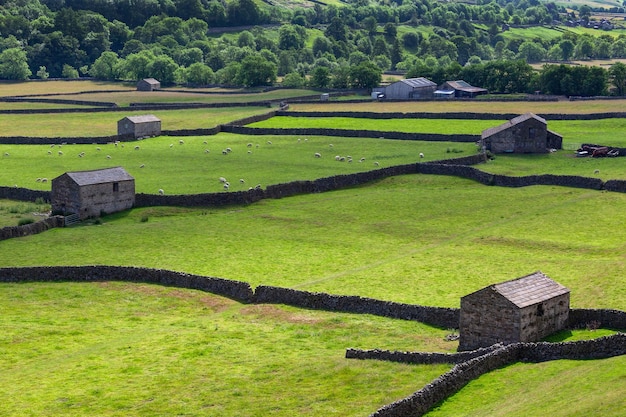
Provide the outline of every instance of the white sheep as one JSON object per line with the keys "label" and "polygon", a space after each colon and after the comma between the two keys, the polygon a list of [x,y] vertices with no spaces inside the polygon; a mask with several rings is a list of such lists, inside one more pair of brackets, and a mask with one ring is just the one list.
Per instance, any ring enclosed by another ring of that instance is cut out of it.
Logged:
{"label": "white sheep", "polygon": [[99,147],[96,148],[97,151],[101,151],[101,148]]}
{"label": "white sheep", "polygon": [[58,153],[58,155],[62,156],[63,154],[63,152],[59,150]]}
{"label": "white sheep", "polygon": [[226,178],[223,177],[219,177],[219,181],[222,183],[226,183],[227,182]]}
{"label": "white sheep", "polygon": [[111,156],[109,155],[106,156],[107,159],[111,159]]}
{"label": "white sheep", "polygon": [[268,139],[267,143],[268,145],[272,145],[272,141],[269,141]]}
{"label": "white sheep", "polygon": [[204,153],[208,153],[206,154],[210,153],[210,150],[209,149],[205,149],[204,152]]}
{"label": "white sheep", "polygon": [[379,162],[375,161],[377,162],[374,162],[375,167],[376,166],[379,166]]}
{"label": "white sheep", "polygon": [[223,186],[224,189],[227,190],[229,189],[229,184],[227,183],[226,182]]}
{"label": "white sheep", "polygon": [[600,172],[599,168],[598,170],[597,168],[594,172],[594,174],[599,174]]}
{"label": "white sheep", "polygon": [[261,188],[261,184],[257,184],[255,187],[256,190],[260,190]]}
{"label": "white sheep", "polygon": [[48,181],[48,179],[46,178],[42,178],[41,182],[43,183],[47,183]]}
{"label": "white sheep", "polygon": [[206,140],[204,142],[203,140],[203,144],[207,145],[208,143]]}
{"label": "white sheep", "polygon": [[140,148],[141,147],[137,145],[133,148],[136,150],[139,150]]}
{"label": "white sheep", "polygon": [[317,158],[321,158],[321,154],[320,153],[316,153],[313,155]]}
{"label": "white sheep", "polygon": [[227,151],[225,152],[231,153],[232,151],[233,150],[229,147],[228,146],[225,150]]}
{"label": "white sheep", "polygon": [[164,195],[164,190],[163,189],[159,189],[158,191],[159,195]]}
{"label": "white sheep", "polygon": [[424,154],[420,152],[419,155],[420,158],[424,158]]}
{"label": "white sheep", "polygon": [[41,178],[37,178],[36,181],[37,182],[41,182],[42,179]]}
{"label": "white sheep", "polygon": [[250,154],[253,152],[249,150],[248,149],[247,153]]}
{"label": "white sheep", "polygon": [[336,155],[335,158],[336,161],[339,161],[341,157],[342,156]]}
{"label": "white sheep", "polygon": [[170,144],[169,147],[172,148],[173,146],[173,144]]}
{"label": "white sheep", "polygon": [[140,167],[140,168],[144,168],[145,166],[145,164],[141,164]]}
{"label": "white sheep", "polygon": [[223,156],[224,155],[228,155],[228,151],[225,149],[223,150],[222,151]]}
{"label": "white sheep", "polygon": [[365,157],[361,157],[363,158],[360,158],[359,162],[364,162],[366,158]]}
{"label": "white sheep", "polygon": [[333,148],[334,145],[332,143],[328,145],[330,146],[328,147]]}
{"label": "white sheep", "polygon": [[252,143],[248,143],[247,146],[249,148],[251,148],[253,146]]}
{"label": "white sheep", "polygon": [[52,151],[49,150],[47,151],[48,155],[52,155]]}
{"label": "white sheep", "polygon": [[341,162],[343,162],[347,159],[344,157],[340,157],[339,160]]}
{"label": "white sheep", "polygon": [[246,183],[245,182],[245,181],[243,178],[238,181],[242,184]]}
{"label": "white sheep", "polygon": [[181,145],[185,143],[184,142],[181,138],[179,141],[180,146]]}

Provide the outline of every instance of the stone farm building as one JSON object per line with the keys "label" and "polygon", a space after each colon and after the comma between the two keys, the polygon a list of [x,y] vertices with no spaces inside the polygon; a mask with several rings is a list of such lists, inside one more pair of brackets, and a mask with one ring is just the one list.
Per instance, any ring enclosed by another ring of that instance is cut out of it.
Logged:
{"label": "stone farm building", "polygon": [[473,98],[479,95],[488,93],[488,90],[483,88],[471,86],[470,84],[462,80],[456,81],[448,81],[441,85],[439,89],[434,92],[434,96],[438,98],[450,98],[454,97],[459,98]]}
{"label": "stone farm building", "polygon": [[545,119],[531,113],[527,113],[516,117],[498,126],[482,131],[480,144],[483,149],[496,153],[544,153],[549,152],[549,149],[562,149],[562,136],[547,129],[547,123]]}
{"label": "stone farm building", "polygon": [[161,134],[161,120],[153,115],[139,115],[137,116],[128,116],[118,121],[117,125],[118,137],[123,138],[136,138],[134,139],[158,136]]}
{"label": "stone farm building", "polygon": [[563,329],[567,323],[569,312],[570,291],[539,271],[520,278],[489,286],[461,298],[459,351],[471,350],[497,343],[534,342]]}
{"label": "stone farm building", "polygon": [[137,86],[137,90],[140,91],[151,91],[160,90],[161,86],[160,82],[154,78],[146,78],[139,81],[138,80]]}
{"label": "stone farm building", "polygon": [[401,100],[424,99],[431,99],[437,87],[435,83],[423,77],[418,78],[404,79],[393,83],[384,88],[384,92],[380,88],[375,90],[385,93],[385,99],[390,100]]}
{"label": "stone farm building", "polygon": [[78,214],[81,220],[92,217],[97,217],[104,213],[111,213],[125,210],[131,208],[135,202],[135,179],[121,167],[103,169],[88,171],[67,172],[52,180],[51,203],[53,212],[65,215]]}

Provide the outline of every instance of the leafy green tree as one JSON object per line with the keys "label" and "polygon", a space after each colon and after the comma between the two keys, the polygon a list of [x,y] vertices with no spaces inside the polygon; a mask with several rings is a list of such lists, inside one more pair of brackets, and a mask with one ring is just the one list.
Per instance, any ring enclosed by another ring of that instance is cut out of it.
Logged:
{"label": "leafy green tree", "polygon": [[402,43],[405,48],[410,49],[417,48],[421,40],[421,34],[414,32],[407,32],[402,35]]}
{"label": "leafy green tree", "polygon": [[317,57],[321,56],[327,53],[332,53],[333,49],[333,45],[331,41],[324,36],[319,36],[314,39],[312,47],[313,54]]}
{"label": "leafy green tree", "polygon": [[610,66],[609,73],[609,78],[611,82],[615,88],[616,94],[621,96],[626,95],[626,64],[618,62]]}
{"label": "leafy green tree", "polygon": [[325,36],[331,38],[337,41],[347,41],[347,28],[342,19],[338,17],[334,17],[330,23],[327,27],[325,31]]}
{"label": "leafy green tree", "polygon": [[327,88],[330,84],[331,79],[330,76],[330,71],[328,67],[322,66],[316,66],[313,70],[311,75],[310,84],[313,88]]}
{"label": "leafy green tree", "polygon": [[361,21],[361,25],[366,32],[367,32],[369,36],[372,36],[376,34],[378,25],[377,22],[376,18],[373,16],[367,16]]}
{"label": "leafy green tree", "polygon": [[299,32],[301,32],[302,27],[293,25],[282,25],[279,30],[279,47],[281,50],[294,49],[301,49],[304,45],[305,40],[303,34]]}
{"label": "leafy green tree", "polygon": [[331,87],[340,89],[344,89],[349,87],[350,83],[350,68],[345,62],[333,68],[332,72],[331,83]]}
{"label": "leafy green tree", "polygon": [[0,53],[0,78],[8,80],[26,80],[32,73],[28,66],[26,52],[21,49],[20,47],[6,49]]}
{"label": "leafy green tree", "polygon": [[63,78],[74,79],[78,79],[79,75],[78,70],[77,70],[69,65],[65,64],[64,64],[62,72],[62,76]]}
{"label": "leafy green tree", "polygon": [[186,83],[194,85],[208,85],[214,83],[215,79],[215,75],[212,69],[208,66],[202,63],[197,62],[192,64],[186,69],[185,73]]}
{"label": "leafy green tree", "polygon": [[123,71],[119,74],[123,79],[138,80],[149,77],[153,77],[150,72],[150,64],[157,58],[151,50],[144,50],[137,53],[128,55],[121,63],[120,68]]}
{"label": "leafy green tree", "polygon": [[113,52],[107,51],[109,52],[103,52],[99,58],[93,63],[89,70],[89,75],[97,79],[104,80],[114,80],[118,78],[117,70],[120,60],[117,54]]}
{"label": "leafy green tree", "polygon": [[568,61],[571,57],[573,55],[575,46],[573,42],[572,41],[568,39],[563,39],[559,44],[562,54],[562,58],[564,61]]}
{"label": "leafy green tree", "polygon": [[254,36],[250,31],[246,30],[245,30],[241,32],[240,32],[238,37],[237,40],[237,46],[240,47],[248,47],[252,49],[256,49],[256,41]]}
{"label": "leafy green tree", "polygon": [[241,67],[238,76],[239,83],[247,87],[251,87],[267,85],[271,85],[276,81],[277,75],[277,65],[267,60],[261,54],[253,54],[245,57],[241,62]]}
{"label": "leafy green tree", "polygon": [[382,71],[374,63],[367,61],[369,62],[364,62],[356,66],[350,68],[349,75],[349,85],[356,88],[365,88],[370,89],[379,85],[382,79]]}
{"label": "leafy green tree", "polygon": [[238,26],[253,25],[262,23],[262,15],[260,10],[254,0],[235,0],[227,3],[226,13],[229,24],[233,26]]}
{"label": "leafy green tree", "polygon": [[40,66],[36,74],[38,78],[43,79],[47,79],[49,78],[49,74],[45,66]]}
{"label": "leafy green tree", "polygon": [[292,72],[284,76],[282,83],[283,87],[292,88],[300,88],[306,85],[306,79],[302,75],[297,72]]}
{"label": "leafy green tree", "polygon": [[177,64],[181,66],[188,67],[194,63],[203,63],[204,57],[203,51],[198,48],[184,48],[178,52],[178,55],[176,60]]}
{"label": "leafy green tree", "polygon": [[518,58],[530,63],[538,62],[544,59],[546,52],[544,48],[538,43],[529,41],[525,41],[520,45],[518,54],[517,55]]}
{"label": "leafy green tree", "polygon": [[148,66],[148,69],[150,76],[157,79],[162,83],[166,84],[175,82],[175,73],[179,66],[175,62],[172,58],[165,54],[157,56]]}

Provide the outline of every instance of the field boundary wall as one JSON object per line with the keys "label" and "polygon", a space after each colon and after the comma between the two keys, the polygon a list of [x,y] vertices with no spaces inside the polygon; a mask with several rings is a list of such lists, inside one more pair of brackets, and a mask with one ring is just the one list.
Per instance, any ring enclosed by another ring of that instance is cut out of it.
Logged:
{"label": "field boundary wall", "polygon": [[64,227],[64,216],[53,216],[42,220],[28,224],[19,226],[8,226],[0,229],[0,241],[12,238],[27,236],[44,232],[52,228],[60,227]]}
{"label": "field boundary wall", "polygon": [[620,333],[587,341],[552,343],[545,342],[535,343],[517,343],[504,346],[494,345],[497,349],[456,364],[453,368],[410,396],[383,407],[370,415],[370,417],[421,417],[439,403],[457,392],[471,381],[487,373],[499,368],[519,362],[534,363],[563,359],[578,360],[609,358],[626,354],[626,334]]}

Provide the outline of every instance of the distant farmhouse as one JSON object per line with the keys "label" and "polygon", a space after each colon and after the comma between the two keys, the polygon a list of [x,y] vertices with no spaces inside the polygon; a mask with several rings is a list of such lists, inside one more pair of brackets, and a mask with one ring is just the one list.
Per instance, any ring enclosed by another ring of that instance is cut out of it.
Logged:
{"label": "distant farmhouse", "polygon": [[552,149],[562,149],[562,136],[547,129],[547,124],[544,119],[531,113],[527,113],[514,118],[503,124],[483,131],[481,135],[480,145],[482,149],[490,151],[494,153],[545,153]]}
{"label": "distant farmhouse", "polygon": [[52,180],[51,201],[52,211],[63,215],[78,214],[81,220],[92,217],[97,217],[104,213],[111,213],[125,210],[131,208],[135,202],[135,180],[121,167],[109,168],[89,171],[67,172]]}
{"label": "distant farmhouse", "polygon": [[461,298],[459,351],[471,350],[497,343],[536,342],[564,328],[569,316],[570,291],[540,272],[535,273],[513,280],[489,286]]}
{"label": "distant farmhouse", "polygon": [[134,139],[158,136],[161,134],[161,120],[153,115],[139,115],[137,116],[128,116],[118,121],[117,125],[118,137],[125,138],[136,138]]}
{"label": "distant farmhouse", "polygon": [[470,84],[462,80],[456,81],[448,81],[441,85],[434,93],[435,98],[473,98],[479,95],[488,93],[488,90],[483,88],[471,86]]}
{"label": "distant farmhouse", "polygon": [[160,90],[161,86],[161,83],[157,80],[153,78],[146,78],[139,81],[138,82],[136,88],[137,86],[137,91],[153,91]]}
{"label": "distant farmhouse", "polygon": [[435,83],[423,77],[418,78],[404,79],[393,83],[383,88],[384,87],[374,88],[375,92],[384,93],[385,99],[392,100],[402,100],[425,99],[432,99],[434,96],[434,92],[437,88]]}

